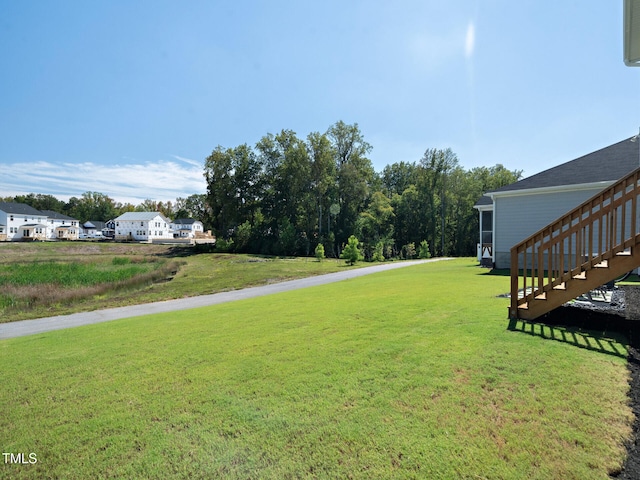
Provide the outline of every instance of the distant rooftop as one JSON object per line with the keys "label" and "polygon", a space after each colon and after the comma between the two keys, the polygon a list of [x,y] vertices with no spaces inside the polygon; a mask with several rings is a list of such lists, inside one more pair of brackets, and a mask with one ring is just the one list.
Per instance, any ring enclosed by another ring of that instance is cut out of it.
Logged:
{"label": "distant rooftop", "polygon": [[54,211],[48,210],[43,210],[42,213],[51,219],[62,220],[68,220],[75,221],[76,219],[60,213]]}
{"label": "distant rooftop", "polygon": [[170,222],[162,213],[158,212],[126,212],[115,219],[117,221],[150,221],[159,216],[168,223]]}
{"label": "distant rooftop", "polygon": [[178,218],[180,219],[175,219],[172,223],[176,224],[177,225],[191,225],[198,221],[192,218]]}
{"label": "distant rooftop", "polygon": [[44,213],[26,204],[13,202],[0,202],[0,211],[10,214],[21,214],[35,216],[47,216]]}

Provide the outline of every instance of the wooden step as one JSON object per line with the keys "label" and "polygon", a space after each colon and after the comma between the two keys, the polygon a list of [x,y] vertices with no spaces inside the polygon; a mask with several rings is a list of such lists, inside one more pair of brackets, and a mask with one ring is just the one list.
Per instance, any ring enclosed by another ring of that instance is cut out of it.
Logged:
{"label": "wooden step", "polygon": [[587,278],[586,271],[584,271],[579,274],[572,277],[573,279],[578,280],[586,280]]}

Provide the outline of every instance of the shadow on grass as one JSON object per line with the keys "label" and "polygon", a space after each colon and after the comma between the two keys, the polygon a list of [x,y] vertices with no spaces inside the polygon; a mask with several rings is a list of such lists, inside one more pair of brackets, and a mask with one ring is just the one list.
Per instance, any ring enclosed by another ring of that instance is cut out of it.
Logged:
{"label": "shadow on grass", "polygon": [[[549,338],[573,345],[626,359],[630,377],[628,399],[635,418],[633,424],[631,437],[626,442],[627,456],[621,469],[611,473],[611,478],[630,479],[640,478],[640,451],[637,447],[640,443],[640,321],[627,319],[615,314],[566,306],[556,309],[535,322],[519,320],[510,320],[508,330],[518,331],[543,338]],[[619,347],[624,344],[626,348]]]}
{"label": "shadow on grass", "polygon": [[619,314],[568,306],[562,306],[541,317],[535,321],[515,320],[510,320],[508,329],[555,340],[573,344],[581,348],[585,348],[627,358],[628,351],[620,352],[612,348],[612,341],[640,351],[640,320],[628,320]]}
{"label": "shadow on grass", "polygon": [[482,275],[493,276],[500,276],[509,277],[510,275],[510,270],[508,269],[487,269],[487,271],[483,273],[482,274]]}
{"label": "shadow on grass", "polygon": [[581,348],[622,358],[627,358],[629,352],[624,348],[620,348],[620,344],[627,344],[627,338],[624,334],[614,331],[604,331],[590,330],[575,326],[570,326],[556,325],[539,322],[532,322],[524,320],[510,320],[508,329],[512,331],[516,331],[543,338],[569,344]]}

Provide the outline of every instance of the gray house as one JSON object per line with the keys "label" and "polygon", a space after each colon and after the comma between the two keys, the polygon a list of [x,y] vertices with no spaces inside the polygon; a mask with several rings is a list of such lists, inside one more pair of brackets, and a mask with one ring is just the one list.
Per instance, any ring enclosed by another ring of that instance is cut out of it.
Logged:
{"label": "gray house", "polygon": [[479,212],[480,224],[478,256],[482,264],[499,268],[510,268],[510,249],[515,245],[611,185],[640,166],[640,142],[637,137],[631,137],[602,149],[570,161],[491,192],[487,192],[474,206]]}

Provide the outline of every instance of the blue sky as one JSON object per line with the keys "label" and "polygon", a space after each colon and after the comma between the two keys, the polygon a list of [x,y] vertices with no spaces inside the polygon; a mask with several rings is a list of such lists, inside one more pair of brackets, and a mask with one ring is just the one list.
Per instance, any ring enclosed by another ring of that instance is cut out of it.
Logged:
{"label": "blue sky", "polygon": [[312,131],[323,132],[338,120],[357,124],[373,148],[370,157],[377,171],[394,162],[419,160],[427,148],[452,148],[464,168],[501,164],[529,175],[635,135],[640,125],[640,69],[625,67],[622,57],[622,1],[414,0],[240,1],[28,1],[0,0],[0,197],[29,192],[52,194],[63,200],[87,191],[101,191],[118,201],[169,200],[207,191],[202,174],[204,160],[216,146],[231,147],[244,143],[254,144],[265,134],[291,128],[303,138]]}

